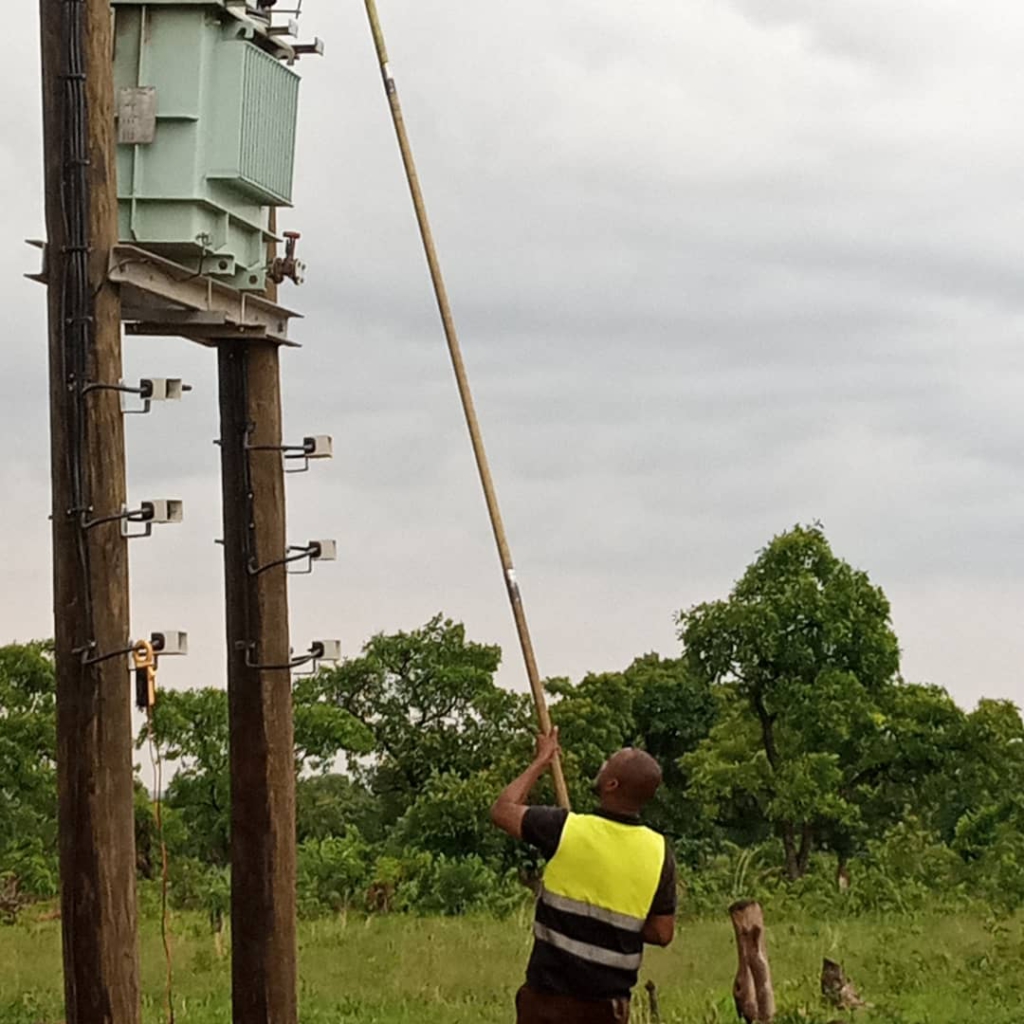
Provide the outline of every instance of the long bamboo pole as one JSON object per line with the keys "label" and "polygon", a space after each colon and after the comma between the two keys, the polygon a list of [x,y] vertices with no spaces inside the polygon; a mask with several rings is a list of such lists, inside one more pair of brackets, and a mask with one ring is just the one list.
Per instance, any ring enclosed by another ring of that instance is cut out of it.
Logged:
{"label": "long bamboo pole", "polygon": [[[401,154],[464,413],[510,602],[540,728],[543,733],[551,732],[551,722],[509,545],[499,506],[451,307],[430,225],[395,82],[391,73],[384,35],[374,0],[364,0]],[[567,809],[571,805],[560,760],[556,759],[551,766],[558,804]]]}

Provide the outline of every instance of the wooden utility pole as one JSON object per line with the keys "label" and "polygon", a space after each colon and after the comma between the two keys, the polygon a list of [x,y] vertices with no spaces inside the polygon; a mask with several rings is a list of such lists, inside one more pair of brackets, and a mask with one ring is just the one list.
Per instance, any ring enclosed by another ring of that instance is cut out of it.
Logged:
{"label": "wooden utility pole", "polygon": [[111,14],[108,0],[40,0],[50,368],[53,558],[57,693],[57,740],[62,920],[67,1024],[136,1024],[140,1013],[136,924],[132,730],[125,648],[129,646],[128,552],[117,519],[86,529],[84,521],[119,515],[126,498],[124,432],[118,393],[108,390],[82,391],[88,382],[116,384],[121,379],[120,300],[107,278],[109,252],[117,238]]}
{"label": "wooden utility pole", "polygon": [[279,353],[274,343],[232,340],[219,343],[219,365],[230,734],[232,895],[231,900],[233,1021],[238,1024],[295,1024],[297,1017],[295,778],[287,587],[284,481],[282,442]]}

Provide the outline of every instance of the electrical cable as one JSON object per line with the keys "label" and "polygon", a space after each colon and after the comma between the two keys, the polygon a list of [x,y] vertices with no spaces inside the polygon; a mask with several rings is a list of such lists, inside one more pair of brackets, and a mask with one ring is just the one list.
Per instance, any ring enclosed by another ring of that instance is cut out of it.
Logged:
{"label": "electrical cable", "polygon": [[[83,462],[83,451],[87,443],[88,421],[80,386],[88,379],[89,357],[93,339],[94,304],[89,285],[89,188],[88,113],[83,45],[84,33],[84,0],[64,0],[61,25],[62,32],[61,105],[62,168],[59,192],[64,246],[57,264],[62,272],[59,287],[60,320],[59,325],[62,379],[66,387],[67,444],[64,467],[71,484],[71,509],[64,512],[79,521],[92,505]],[[75,548],[83,580],[84,628],[89,635],[79,639],[86,644],[95,641],[94,606],[89,545],[81,525],[76,529]]]}
{"label": "electrical cable", "polygon": [[165,838],[163,819],[162,780],[163,763],[155,737],[153,719],[153,707],[151,703],[147,708],[147,735],[155,786],[154,809],[161,860],[161,937],[165,961],[165,995],[167,1024],[174,1024],[175,1020],[173,989],[173,957],[170,945],[168,896],[169,884],[169,862]]}

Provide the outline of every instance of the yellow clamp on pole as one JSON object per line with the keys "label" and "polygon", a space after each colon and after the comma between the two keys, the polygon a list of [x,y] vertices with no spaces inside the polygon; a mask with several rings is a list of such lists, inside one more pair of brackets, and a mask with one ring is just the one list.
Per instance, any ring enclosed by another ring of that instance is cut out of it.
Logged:
{"label": "yellow clamp on pole", "polygon": [[148,711],[155,705],[156,697],[156,658],[152,642],[145,640],[136,642],[132,652],[136,682],[136,705],[139,710]]}

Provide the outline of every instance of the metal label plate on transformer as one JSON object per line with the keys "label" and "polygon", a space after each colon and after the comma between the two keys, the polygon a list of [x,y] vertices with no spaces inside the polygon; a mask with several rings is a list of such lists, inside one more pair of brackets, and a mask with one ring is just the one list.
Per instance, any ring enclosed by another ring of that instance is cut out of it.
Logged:
{"label": "metal label plate on transformer", "polygon": [[123,87],[118,90],[117,107],[117,140],[120,145],[151,145],[155,140],[157,117],[157,99],[156,88],[151,86]]}

